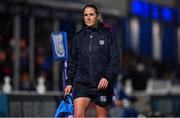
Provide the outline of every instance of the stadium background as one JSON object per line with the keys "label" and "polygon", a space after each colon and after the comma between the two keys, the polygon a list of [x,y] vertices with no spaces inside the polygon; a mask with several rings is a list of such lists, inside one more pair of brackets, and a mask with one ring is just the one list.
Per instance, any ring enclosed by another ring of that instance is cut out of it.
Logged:
{"label": "stadium background", "polygon": [[[124,85],[124,89],[128,86],[128,82],[132,83],[132,90],[131,94],[137,97],[137,100],[134,104],[136,109],[142,114],[146,116],[180,116],[180,95],[180,70],[179,66],[180,62],[180,0],[109,0],[91,0],[87,1],[79,0],[0,0],[0,92],[0,116],[22,116],[53,116],[55,110],[63,94],[63,78],[62,74],[63,66],[63,61],[54,62],[52,59],[51,40],[50,33],[54,31],[63,31],[67,32],[68,43],[68,47],[70,51],[73,36],[82,26],[82,7],[87,4],[95,4],[99,6],[102,13],[105,26],[110,28],[114,32],[116,32],[119,38],[119,44],[122,48],[122,54],[123,58],[122,71],[119,75],[118,80]],[[44,78],[47,91],[44,95],[40,95],[35,91],[40,77]],[[3,93],[4,77],[10,77],[10,83],[12,87],[12,90],[10,94]]]}

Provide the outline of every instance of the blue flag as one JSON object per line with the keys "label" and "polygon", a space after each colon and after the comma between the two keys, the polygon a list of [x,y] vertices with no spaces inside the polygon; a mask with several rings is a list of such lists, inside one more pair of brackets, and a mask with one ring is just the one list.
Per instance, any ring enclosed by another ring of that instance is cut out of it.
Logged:
{"label": "blue flag", "polygon": [[59,105],[55,113],[55,118],[68,116],[69,115],[73,115],[74,108],[73,107],[73,99],[71,95],[66,95],[64,99],[63,98]]}

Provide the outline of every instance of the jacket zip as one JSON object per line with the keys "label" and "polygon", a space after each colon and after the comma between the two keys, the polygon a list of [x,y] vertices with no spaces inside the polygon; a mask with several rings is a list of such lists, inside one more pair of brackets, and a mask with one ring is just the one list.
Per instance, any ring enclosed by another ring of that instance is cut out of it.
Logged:
{"label": "jacket zip", "polygon": [[90,74],[92,77],[93,72],[92,65],[92,40],[93,36],[91,34],[90,37],[90,42],[89,47],[90,59]]}

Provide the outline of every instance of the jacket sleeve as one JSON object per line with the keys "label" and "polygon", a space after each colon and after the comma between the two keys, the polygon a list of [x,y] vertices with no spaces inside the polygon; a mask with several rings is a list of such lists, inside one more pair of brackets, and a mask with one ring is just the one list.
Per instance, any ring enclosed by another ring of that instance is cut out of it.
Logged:
{"label": "jacket sleeve", "polygon": [[67,69],[67,76],[66,85],[72,85],[76,74],[77,63],[76,50],[76,38],[74,38],[73,41],[71,50],[69,55]]}
{"label": "jacket sleeve", "polygon": [[110,44],[109,56],[110,60],[107,68],[106,69],[105,73],[105,77],[109,82],[113,80],[114,78],[115,80],[117,76],[120,72],[121,68],[121,54],[120,43],[118,43],[118,37],[115,35],[111,33],[110,37],[109,38],[111,39]]}

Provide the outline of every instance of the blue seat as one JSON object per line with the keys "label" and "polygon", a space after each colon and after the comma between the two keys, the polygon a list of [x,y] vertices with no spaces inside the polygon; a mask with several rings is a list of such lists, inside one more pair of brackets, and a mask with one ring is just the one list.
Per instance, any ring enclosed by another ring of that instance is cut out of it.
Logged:
{"label": "blue seat", "polygon": [[1,94],[0,92],[0,117],[8,117],[8,96],[4,94]]}

